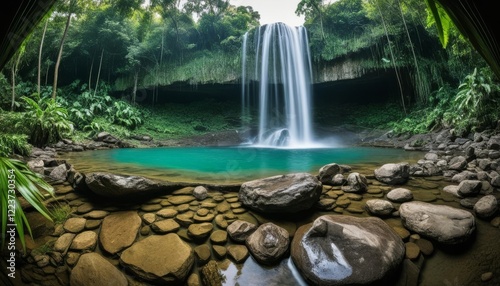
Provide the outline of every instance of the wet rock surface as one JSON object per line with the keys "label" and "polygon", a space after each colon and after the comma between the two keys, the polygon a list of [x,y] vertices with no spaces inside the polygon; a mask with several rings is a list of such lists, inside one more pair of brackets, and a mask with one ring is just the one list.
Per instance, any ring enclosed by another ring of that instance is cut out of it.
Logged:
{"label": "wet rock surface", "polygon": [[318,285],[363,285],[382,281],[400,266],[403,260],[405,252],[405,247],[401,238],[382,220],[374,217],[362,218],[333,215],[326,215],[318,218],[313,223],[300,227],[293,238],[291,249],[291,256],[296,266],[311,283]]}
{"label": "wet rock surface", "polygon": [[321,183],[316,177],[308,173],[295,173],[275,176],[243,183],[239,192],[239,199],[243,205],[260,212],[267,213],[292,213],[310,209],[318,199],[321,193]]}

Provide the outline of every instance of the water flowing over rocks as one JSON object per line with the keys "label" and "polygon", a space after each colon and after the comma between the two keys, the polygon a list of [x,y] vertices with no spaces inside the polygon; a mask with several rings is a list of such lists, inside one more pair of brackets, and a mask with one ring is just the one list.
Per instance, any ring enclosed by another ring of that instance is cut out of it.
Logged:
{"label": "water flowing over rocks", "polygon": [[399,266],[404,259],[405,247],[400,237],[382,220],[374,217],[363,218],[335,215],[325,215],[316,219],[313,223],[302,226],[297,231],[293,239],[291,249],[291,256],[294,263],[306,279],[316,285],[364,285],[381,281],[388,278]]}
{"label": "water flowing over rocks", "polygon": [[406,202],[400,206],[399,211],[404,224],[408,229],[417,233],[423,236],[431,238],[440,243],[447,244],[457,244],[462,243],[470,239],[476,228],[475,218],[470,212],[448,206],[435,205],[423,202]]}
{"label": "water flowing over rocks", "polygon": [[310,209],[317,201],[321,193],[321,182],[314,176],[308,173],[293,173],[295,174],[280,175],[251,181],[243,183],[239,192],[239,198],[242,204],[252,209],[265,213],[292,213]]}

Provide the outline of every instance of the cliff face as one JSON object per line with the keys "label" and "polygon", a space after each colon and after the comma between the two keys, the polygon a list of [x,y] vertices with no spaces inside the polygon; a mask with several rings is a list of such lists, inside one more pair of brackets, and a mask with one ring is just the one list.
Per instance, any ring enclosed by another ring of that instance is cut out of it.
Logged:
{"label": "cliff face", "polygon": [[313,64],[313,83],[318,84],[332,82],[343,80],[348,80],[361,78],[366,75],[373,72],[373,69],[368,69],[363,67],[363,59],[357,58],[347,58],[333,62],[325,62]]}

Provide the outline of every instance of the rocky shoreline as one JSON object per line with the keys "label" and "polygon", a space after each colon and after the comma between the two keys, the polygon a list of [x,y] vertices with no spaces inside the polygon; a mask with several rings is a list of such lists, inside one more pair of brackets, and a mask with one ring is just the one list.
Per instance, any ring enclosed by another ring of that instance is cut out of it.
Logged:
{"label": "rocky shoreline", "polygon": [[[221,285],[223,271],[233,264],[241,266],[250,258],[267,267],[272,267],[289,258],[304,281],[317,285],[418,285],[427,259],[444,249],[465,248],[484,232],[482,222],[487,222],[488,231],[500,238],[500,216],[498,210],[500,195],[500,131],[489,130],[463,138],[455,136],[452,130],[444,130],[434,134],[395,138],[389,134],[361,135],[355,140],[362,146],[379,146],[428,152],[418,163],[397,162],[380,166],[371,173],[360,173],[348,166],[331,163],[318,170],[318,174],[291,174],[263,179],[232,186],[222,186],[156,182],[142,177],[103,173],[82,174],[66,161],[57,159],[59,153],[108,148],[134,147],[132,143],[120,141],[108,133],[102,133],[93,142],[81,144],[66,140],[44,149],[35,149],[27,162],[31,169],[44,175],[55,188],[57,195],[46,202],[50,208],[70,208],[68,219],[56,224],[49,222],[24,204],[34,232],[35,241],[28,243],[28,253],[19,253],[19,261],[23,261],[13,285],[152,285]],[[491,254],[478,263],[480,272],[456,283],[464,285],[499,285],[500,279],[500,251],[496,245],[491,245]],[[210,135],[207,140],[184,140],[188,142],[227,144],[238,138],[236,134]],[[181,142],[152,142],[151,138],[141,138],[141,142],[148,142],[152,146],[171,146]],[[275,274],[274,286],[291,278]]]}

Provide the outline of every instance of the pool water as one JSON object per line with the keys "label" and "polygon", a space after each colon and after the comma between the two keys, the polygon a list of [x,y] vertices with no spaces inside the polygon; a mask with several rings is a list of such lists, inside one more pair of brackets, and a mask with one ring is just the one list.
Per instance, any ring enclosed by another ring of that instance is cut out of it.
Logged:
{"label": "pool water", "polygon": [[181,147],[116,149],[92,151],[68,154],[70,163],[74,165],[77,170],[83,172],[107,171],[116,173],[140,175],[170,181],[185,181],[231,183],[266,177],[273,175],[297,172],[304,172],[317,173],[321,167],[329,163],[346,164],[351,166],[362,165],[368,165],[377,166],[391,162],[395,163],[404,161],[413,162],[424,156],[419,152],[408,152],[398,149],[363,147],[333,148],[294,149],[278,148],[260,148],[240,146],[232,147]]}

